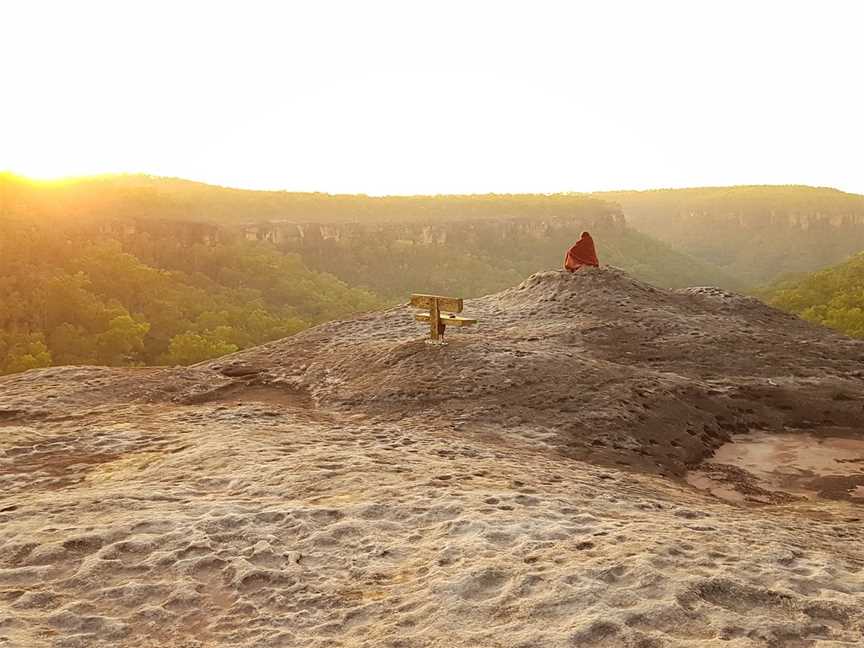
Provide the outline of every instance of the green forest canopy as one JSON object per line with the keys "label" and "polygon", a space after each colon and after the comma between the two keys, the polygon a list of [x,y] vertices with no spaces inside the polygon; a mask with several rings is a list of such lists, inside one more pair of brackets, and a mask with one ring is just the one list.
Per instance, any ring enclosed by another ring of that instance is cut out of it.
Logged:
{"label": "green forest canopy", "polygon": [[[53,364],[189,364],[291,334],[321,322],[396,303],[417,290],[470,297],[486,294],[514,285],[535,271],[559,267],[564,252],[586,225],[594,232],[602,262],[619,266],[648,282],[670,287],[711,284],[739,290],[746,284],[717,265],[735,266],[721,255],[713,257],[697,246],[693,255],[714,258],[718,263],[693,258],[624,225],[619,206],[599,197],[576,194],[382,197],[250,191],[218,187],[182,180],[135,175],[99,177],[52,183],[33,182],[10,174],[0,174],[0,373]],[[247,225],[289,221],[327,225],[345,231],[298,247],[244,240]],[[687,190],[689,198],[709,204],[729,196],[764,195],[763,188]],[[810,210],[810,188],[789,188],[789,195]],[[636,192],[657,201],[660,221],[669,200],[665,192]],[[445,234],[441,241],[419,241],[416,233],[429,227]],[[601,195],[627,204],[623,193]],[[722,237],[716,232],[712,243],[723,250]]]}
{"label": "green forest canopy", "polygon": [[796,314],[808,320],[834,329],[853,337],[864,338],[864,253],[860,253],[843,264],[807,275],[785,279],[763,291],[758,295],[771,305]]}
{"label": "green forest canopy", "polygon": [[[732,282],[722,273],[624,226],[617,205],[580,195],[368,197],[234,190],[181,180],[138,176],[111,176],[42,184],[7,174],[0,178],[0,373],[53,364],[188,364],[284,336],[320,322],[402,301],[417,290],[472,297],[510,287],[537,270],[559,267],[566,248],[576,240],[586,222],[592,224],[604,262],[619,265],[646,280],[663,285]],[[292,220],[303,223],[364,224],[340,235],[291,249],[245,238],[244,224]],[[444,241],[428,243],[416,239],[428,225],[444,229]]]}
{"label": "green forest canopy", "polygon": [[122,249],[118,240],[77,236],[73,230],[48,228],[12,219],[0,219],[0,374],[57,364],[139,365],[144,364],[189,364],[289,335],[314,324],[382,306],[382,301],[367,291],[351,288],[333,276],[308,269],[296,255],[284,255],[268,246],[242,242],[229,245],[180,247],[160,246],[160,268]]}

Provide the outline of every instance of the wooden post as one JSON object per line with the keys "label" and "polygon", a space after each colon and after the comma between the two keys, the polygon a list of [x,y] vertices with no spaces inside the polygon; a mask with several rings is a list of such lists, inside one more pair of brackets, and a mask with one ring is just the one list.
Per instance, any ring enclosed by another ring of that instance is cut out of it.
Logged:
{"label": "wooden post", "polygon": [[430,310],[430,331],[432,341],[439,341],[439,332],[440,328],[439,324],[440,314],[439,303],[438,299],[433,297],[431,301]]}

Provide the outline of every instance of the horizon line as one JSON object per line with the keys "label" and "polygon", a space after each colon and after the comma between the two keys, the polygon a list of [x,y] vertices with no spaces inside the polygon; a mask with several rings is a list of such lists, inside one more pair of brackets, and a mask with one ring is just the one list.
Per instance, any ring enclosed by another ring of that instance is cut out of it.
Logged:
{"label": "horizon line", "polygon": [[397,193],[337,192],[324,190],[281,188],[260,188],[237,186],[179,176],[158,174],[142,171],[133,172],[129,171],[37,177],[9,169],[0,169],[0,176],[11,176],[35,184],[60,184],[112,178],[145,178],[149,179],[178,181],[226,190],[265,193],[302,194],[334,196],[353,196],[373,198],[401,197],[406,198],[416,197],[473,196],[533,196],[590,195],[616,193],[648,193],[653,192],[722,189],[763,188],[799,188],[829,190],[852,196],[864,196],[864,194],[839,188],[835,186],[809,184],[797,182],[789,183],[763,183],[662,186],[635,189],[631,188],[611,188],[587,190],[525,191],[483,191],[467,192]]}

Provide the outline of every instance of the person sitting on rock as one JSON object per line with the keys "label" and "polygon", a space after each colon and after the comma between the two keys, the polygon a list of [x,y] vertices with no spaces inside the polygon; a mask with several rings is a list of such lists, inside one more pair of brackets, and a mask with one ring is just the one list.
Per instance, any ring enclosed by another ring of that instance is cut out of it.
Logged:
{"label": "person sitting on rock", "polygon": [[568,250],[564,262],[564,268],[572,273],[584,266],[600,267],[593,240],[588,232],[583,231],[580,240]]}

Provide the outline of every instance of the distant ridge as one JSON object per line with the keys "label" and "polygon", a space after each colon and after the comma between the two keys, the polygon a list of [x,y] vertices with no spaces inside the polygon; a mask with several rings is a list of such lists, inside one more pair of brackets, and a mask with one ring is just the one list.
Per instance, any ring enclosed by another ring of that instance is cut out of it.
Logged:
{"label": "distant ridge", "polygon": [[[441,195],[435,196],[378,196],[236,189],[181,179],[139,174],[120,174],[37,182],[8,173],[0,175],[0,216],[33,218],[56,223],[119,220],[190,222],[234,226],[281,222],[332,225],[351,224],[436,224],[509,219],[541,220],[566,219],[590,224],[599,219],[622,220],[644,234],[668,244],[691,259],[690,263],[704,279],[701,283],[715,283],[732,288],[760,286],[788,273],[807,272],[842,262],[864,248],[864,196],[831,188],[796,185],[761,185],[585,193]],[[650,280],[666,285],[694,284],[694,277],[686,273],[676,281],[633,253],[639,245],[625,245],[617,256],[613,244],[611,261],[638,273],[651,268]]]}
{"label": "distant ridge", "polygon": [[119,239],[127,251],[137,254],[147,241],[209,245],[246,240],[263,242],[300,257],[310,268],[334,274],[349,284],[368,288],[389,299],[400,299],[425,282],[425,290],[457,292],[467,297],[498,291],[534,271],[561,266],[564,252],[586,228],[597,234],[602,261],[626,268],[637,276],[668,287],[710,283],[734,289],[743,286],[732,275],[675,250],[627,226],[620,205],[584,194],[542,194],[388,197],[252,191],[222,188],[184,180],[142,175],[121,175],[42,183],[11,176],[0,178],[1,214],[33,223],[50,224],[53,228],[86,227],[91,235]]}
{"label": "distant ridge", "polygon": [[841,262],[864,249],[864,196],[826,187],[753,185],[749,186],[606,192],[591,194],[620,204],[629,222],[637,229],[705,262],[715,265],[751,286],[768,283],[786,274],[808,272]]}

